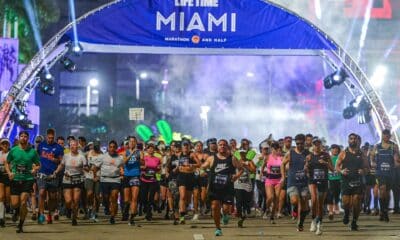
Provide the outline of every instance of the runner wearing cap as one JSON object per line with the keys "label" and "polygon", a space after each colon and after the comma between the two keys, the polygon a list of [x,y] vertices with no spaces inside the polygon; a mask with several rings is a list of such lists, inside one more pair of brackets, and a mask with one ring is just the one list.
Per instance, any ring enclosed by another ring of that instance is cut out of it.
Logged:
{"label": "runner wearing cap", "polygon": [[388,209],[389,205],[390,195],[390,190],[392,189],[395,173],[395,166],[400,165],[399,154],[399,150],[398,145],[391,141],[390,142],[391,135],[390,130],[386,129],[382,131],[382,142],[376,145],[371,153],[372,166],[376,168],[376,175],[377,181],[379,185],[379,199],[381,211],[380,216],[380,220],[389,221]]}
{"label": "runner wearing cap", "polygon": [[[329,215],[329,220],[333,220],[335,214],[339,214],[340,191],[340,189],[341,174],[335,168],[334,171],[330,170],[328,174],[328,191],[327,200]],[[331,152],[331,162],[333,167],[335,167],[340,151],[340,146],[338,145],[334,144],[330,146]]]}
{"label": "runner wearing cap", "polygon": [[7,158],[9,151],[10,147],[10,143],[8,139],[4,138],[0,140],[0,227],[5,227],[5,221],[6,203],[9,203],[10,199],[10,182],[7,173],[5,169],[5,163],[7,162]]}
{"label": "runner wearing cap", "polygon": [[27,208],[27,203],[29,195],[32,191],[33,182],[37,171],[40,167],[40,162],[39,157],[37,152],[28,142],[29,137],[29,133],[25,131],[21,131],[19,134],[19,144],[11,149],[7,157],[7,161],[5,163],[5,169],[8,175],[10,180],[11,196],[11,204],[14,209],[19,208],[20,209],[19,214],[19,222],[16,232],[21,234],[23,231],[23,225],[28,211]]}
{"label": "runner wearing cap", "polygon": [[171,153],[169,159],[168,159],[166,176],[168,180],[168,184],[169,192],[168,202],[174,219],[174,225],[180,224],[179,223],[179,191],[177,182],[177,178],[179,170],[179,158],[181,154],[181,143],[174,140],[171,144]]}
{"label": "runner wearing cap", "polygon": [[[194,221],[198,220],[199,200],[199,193],[200,195],[200,208],[202,209],[202,213],[204,213],[206,206],[207,191],[208,177],[207,172],[199,168],[197,168],[195,172],[195,180],[196,182],[194,187],[193,196],[194,215],[192,219]],[[196,159],[196,162],[198,162],[202,165],[204,163],[206,159],[206,155],[203,151],[203,143],[200,141],[198,141],[194,143],[194,152],[191,154],[193,159]]]}
{"label": "runner wearing cap", "polygon": [[194,173],[196,169],[200,167],[200,163],[199,159],[195,158],[190,152],[190,142],[186,141],[182,141],[182,152],[178,159],[179,161],[179,166],[178,170],[179,170],[177,178],[177,182],[179,190],[179,194],[180,198],[179,203],[179,211],[180,215],[179,222],[181,224],[185,224],[186,207],[188,203],[188,196],[191,196],[191,193],[193,190],[195,178]]}
{"label": "runner wearing cap", "polygon": [[249,209],[252,202],[253,196],[252,194],[253,186],[250,176],[250,174],[255,172],[256,168],[254,162],[246,160],[246,156],[247,150],[245,149],[239,149],[240,157],[235,159],[241,164],[242,168],[236,170],[240,176],[234,183],[235,194],[236,206],[237,214],[239,219],[238,223],[238,227],[243,227],[243,223],[247,216],[247,209]]}
{"label": "runner wearing cap", "polygon": [[322,232],[322,227],[323,209],[325,200],[328,190],[328,171],[333,171],[334,169],[330,158],[329,153],[322,151],[322,141],[317,137],[313,137],[313,152],[307,156],[305,166],[306,172],[308,176],[309,182],[309,188],[311,196],[311,204],[312,220],[310,230],[310,232],[315,232],[316,235],[321,235],[323,231]]}

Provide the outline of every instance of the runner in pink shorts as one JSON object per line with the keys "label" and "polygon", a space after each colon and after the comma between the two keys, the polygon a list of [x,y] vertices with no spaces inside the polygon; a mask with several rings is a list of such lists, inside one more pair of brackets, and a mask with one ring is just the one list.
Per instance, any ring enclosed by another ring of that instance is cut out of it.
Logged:
{"label": "runner in pink shorts", "polygon": [[266,160],[267,160],[263,167],[263,172],[266,172],[266,177],[265,184],[267,199],[267,209],[271,207],[272,202],[273,203],[272,208],[270,220],[271,224],[275,224],[274,217],[276,209],[278,205],[279,198],[281,186],[281,173],[280,169],[282,162],[282,156],[281,149],[278,142],[273,142],[271,145],[272,151]]}

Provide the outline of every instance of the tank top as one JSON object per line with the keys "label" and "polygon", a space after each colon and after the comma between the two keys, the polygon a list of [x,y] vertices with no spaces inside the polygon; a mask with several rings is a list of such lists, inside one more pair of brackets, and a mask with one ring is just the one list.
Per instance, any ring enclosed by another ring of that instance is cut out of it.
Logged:
{"label": "tank top", "polygon": [[236,174],[235,173],[235,168],[232,163],[232,156],[227,157],[226,159],[222,159],[218,158],[217,154],[215,154],[214,157],[213,165],[210,170],[210,180],[211,182],[210,187],[214,190],[224,190],[233,189],[233,184],[231,180],[232,175]]}
{"label": "tank top", "polygon": [[176,180],[177,178],[177,172],[172,171],[177,167],[179,166],[179,160],[177,155],[175,154],[171,155],[171,157],[170,162],[168,167],[169,171],[169,179],[172,180]]}
{"label": "tank top", "polygon": [[321,153],[317,155],[313,153],[310,155],[311,157],[308,168],[309,172],[310,180],[314,182],[326,182],[328,179],[328,166],[320,163],[319,160],[330,161],[331,161],[328,153],[324,152],[321,152]]}
{"label": "tank top", "polygon": [[278,155],[276,155],[270,154],[268,160],[266,168],[267,175],[266,175],[268,179],[280,179],[281,177],[281,173],[280,169],[282,162],[282,157]]}
{"label": "tank top", "polygon": [[290,150],[290,166],[288,172],[288,187],[295,186],[300,186],[307,185],[307,177],[305,173],[304,166],[306,157],[309,153],[309,151],[305,149],[302,153],[298,153],[293,149],[294,150]]}
{"label": "tank top", "polygon": [[[185,155],[182,153],[178,159],[179,163],[179,166],[188,166],[190,164],[196,164],[196,161],[190,157],[190,154]],[[184,171],[183,173],[185,173]]]}
{"label": "tank top", "polygon": [[394,145],[391,141],[389,148],[385,149],[384,147],[383,149],[382,143],[378,144],[375,157],[376,161],[376,175],[379,176],[387,176],[385,177],[392,176],[392,175],[394,167]]}
{"label": "tank top", "polygon": [[141,180],[144,182],[157,182],[156,175],[156,174],[158,171],[158,166],[159,166],[161,162],[160,158],[153,156],[148,155],[144,157],[144,160],[146,168],[144,170],[141,176]]}
{"label": "tank top", "polygon": [[7,174],[5,170],[5,162],[7,161],[8,151],[7,153],[3,153],[3,151],[0,151],[0,175],[5,175]]}
{"label": "tank top", "polygon": [[332,166],[333,166],[335,170],[332,172],[333,171],[329,171],[328,175],[328,179],[332,181],[335,180],[341,180],[341,173],[336,171],[336,169],[335,168],[338,157],[339,156],[332,156],[331,158]]}
{"label": "tank top", "polygon": [[129,157],[132,153],[132,155],[125,164],[124,167],[124,176],[135,177],[140,176],[140,150],[134,150],[134,155],[128,148],[125,153],[125,157]]}
{"label": "tank top", "polygon": [[346,176],[342,176],[343,181],[344,181],[348,182],[351,187],[357,187],[361,186],[361,176],[358,172],[358,170],[363,168],[363,164],[362,153],[359,149],[356,153],[351,153],[347,147],[345,150],[345,157],[342,164],[342,169],[346,169],[346,167],[349,171],[349,174]]}

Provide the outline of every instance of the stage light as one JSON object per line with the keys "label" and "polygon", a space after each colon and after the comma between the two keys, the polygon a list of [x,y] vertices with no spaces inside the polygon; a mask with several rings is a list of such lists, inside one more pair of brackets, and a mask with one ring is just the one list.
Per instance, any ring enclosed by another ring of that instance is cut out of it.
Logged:
{"label": "stage light", "polygon": [[349,77],[345,70],[341,68],[342,69],[338,69],[336,72],[332,73],[326,77],[325,76],[324,83],[324,87],[327,89],[329,89],[335,86],[339,86],[340,85]]}
{"label": "stage light", "polygon": [[10,119],[16,123],[16,124],[25,129],[33,129],[34,127],[34,125],[31,120],[28,119],[28,115],[25,110],[26,104],[26,103],[20,101],[16,101],[14,109],[10,117]]}
{"label": "stage light", "polygon": [[140,75],[141,80],[142,79],[146,79],[148,77],[148,73],[146,72],[141,72]]}
{"label": "stage light", "polygon": [[65,69],[70,72],[74,72],[76,69],[76,65],[71,59],[67,57],[63,57],[60,61],[60,63],[62,63]]}
{"label": "stage light", "polygon": [[73,53],[76,56],[81,56],[83,52],[83,48],[79,42],[74,43],[72,42],[68,43],[67,45],[69,53]]}
{"label": "stage light", "polygon": [[346,119],[350,119],[354,117],[357,113],[357,109],[352,106],[350,106],[346,107],[343,111],[343,118]]}
{"label": "stage light", "polygon": [[384,83],[385,79],[386,76],[388,71],[387,67],[383,65],[378,65],[380,66],[377,66],[371,78],[370,77],[370,82],[372,86],[376,88],[380,88]]}
{"label": "stage light", "polygon": [[96,78],[91,78],[93,79],[90,79],[89,83],[91,87],[95,87],[98,86],[99,82]]}
{"label": "stage light", "polygon": [[246,75],[248,78],[252,78],[256,75],[252,72],[247,72]]}
{"label": "stage light", "polygon": [[39,87],[39,88],[44,94],[52,96],[55,93],[54,80],[53,76],[52,76],[49,72],[45,74],[45,76],[40,78]]}

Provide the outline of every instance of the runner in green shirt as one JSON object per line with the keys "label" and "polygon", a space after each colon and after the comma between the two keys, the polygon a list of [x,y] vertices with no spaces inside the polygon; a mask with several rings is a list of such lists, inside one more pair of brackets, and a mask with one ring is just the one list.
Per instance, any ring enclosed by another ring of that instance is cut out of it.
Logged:
{"label": "runner in green shirt", "polygon": [[23,224],[28,211],[27,210],[27,201],[31,192],[33,191],[34,176],[40,167],[40,163],[38,154],[34,148],[30,145],[28,141],[29,137],[29,133],[25,131],[21,131],[19,134],[19,144],[11,149],[7,157],[7,161],[5,165],[5,169],[11,181],[10,185],[11,191],[11,204],[14,209],[20,208],[20,221],[15,232],[19,233],[23,232]]}
{"label": "runner in green shirt", "polygon": [[[329,220],[333,220],[334,216],[334,213],[339,214],[340,189],[341,174],[335,170],[336,171],[329,171],[328,177],[329,181],[328,188],[328,192],[327,201],[329,213]],[[331,147],[331,158],[332,164],[335,168],[338,157],[340,151],[340,147],[338,145],[334,144]]]}

